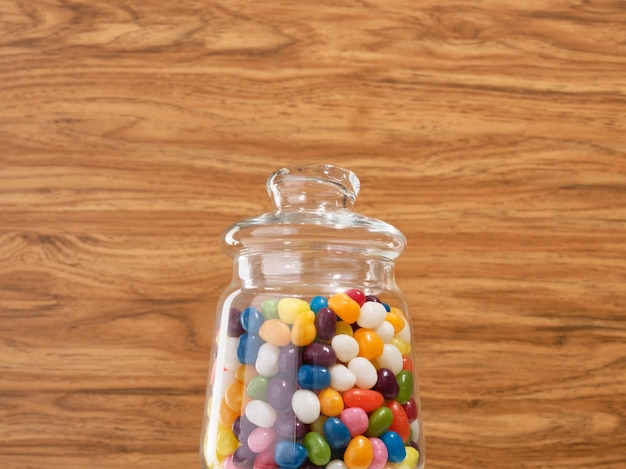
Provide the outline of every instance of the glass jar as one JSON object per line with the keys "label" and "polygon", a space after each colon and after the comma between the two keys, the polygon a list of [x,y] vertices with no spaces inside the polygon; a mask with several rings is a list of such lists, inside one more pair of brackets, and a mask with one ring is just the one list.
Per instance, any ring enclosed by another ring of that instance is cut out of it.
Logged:
{"label": "glass jar", "polygon": [[218,303],[201,445],[201,461],[204,468],[253,469],[314,467],[321,466],[336,469],[424,468],[425,455],[411,321],[405,297],[394,281],[394,261],[404,249],[407,240],[398,229],[382,221],[360,215],[352,210],[361,183],[353,172],[333,165],[311,164],[277,170],[267,179],[267,188],[276,210],[235,223],[223,232],[222,250],[234,260],[233,280],[223,293]]}

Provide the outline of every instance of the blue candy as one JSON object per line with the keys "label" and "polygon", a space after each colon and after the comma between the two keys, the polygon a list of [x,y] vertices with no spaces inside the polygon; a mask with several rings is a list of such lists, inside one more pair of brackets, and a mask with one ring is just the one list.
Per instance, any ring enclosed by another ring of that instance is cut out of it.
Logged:
{"label": "blue candy", "polygon": [[406,451],[403,440],[398,433],[394,431],[387,431],[378,437],[382,440],[386,447],[388,452],[388,461],[395,463],[399,463],[403,461],[406,457]]}
{"label": "blue candy", "polygon": [[243,329],[252,334],[258,334],[259,330],[265,319],[260,311],[253,307],[246,307],[242,312],[240,318],[240,322]]}
{"label": "blue candy", "polygon": [[325,297],[321,296],[316,296],[311,300],[310,304],[310,308],[313,312],[317,314],[319,310],[325,307],[327,307],[328,303],[327,299]]}
{"label": "blue candy", "polygon": [[346,425],[337,417],[331,417],[326,420],[323,426],[324,435],[330,447],[334,449],[345,449],[350,442],[352,437]]}
{"label": "blue candy", "polygon": [[390,312],[391,310],[389,305],[383,302],[382,303],[382,304],[385,308],[387,312]]}
{"label": "blue candy", "polygon": [[239,341],[237,349],[237,356],[240,363],[245,364],[255,364],[259,350],[264,341],[256,335],[248,333],[244,333],[239,337]]}
{"label": "blue candy", "polygon": [[312,390],[319,390],[324,389],[330,386],[331,378],[330,372],[327,367],[316,365],[306,364],[299,367],[297,374],[297,383],[302,388]]}
{"label": "blue candy", "polygon": [[304,446],[300,444],[285,440],[277,442],[274,451],[274,457],[276,462],[280,467],[284,467],[290,469],[295,469],[302,465],[307,458],[307,452]]}

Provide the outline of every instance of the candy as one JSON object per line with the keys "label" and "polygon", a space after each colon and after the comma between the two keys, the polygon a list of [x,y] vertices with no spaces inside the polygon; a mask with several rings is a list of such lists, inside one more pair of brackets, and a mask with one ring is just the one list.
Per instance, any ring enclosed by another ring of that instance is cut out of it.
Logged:
{"label": "candy", "polygon": [[238,441],[231,429],[220,425],[218,425],[217,439],[216,444],[216,449],[217,453],[226,456],[231,454],[235,451],[238,446]]}
{"label": "candy", "polygon": [[410,356],[403,356],[403,369],[413,372],[413,362]]}
{"label": "candy", "polygon": [[324,307],[316,312],[314,323],[319,338],[324,340],[328,340],[335,336],[337,328],[337,316],[329,307]]}
{"label": "candy", "polygon": [[229,385],[225,392],[224,397],[225,402],[228,407],[239,414],[241,411],[243,392],[243,383],[240,381],[236,381]]}
{"label": "candy", "polygon": [[303,445],[307,451],[308,457],[313,464],[320,466],[324,466],[330,461],[331,455],[331,449],[328,443],[320,433],[312,431],[306,434],[303,440]]}
{"label": "candy", "polygon": [[348,363],[348,370],[353,373],[356,378],[355,385],[360,388],[367,389],[373,388],[377,381],[377,371],[373,364],[367,359],[363,357],[356,357]]}
{"label": "candy", "polygon": [[410,372],[406,370],[401,370],[396,376],[397,381],[399,386],[399,391],[395,399],[401,404],[406,404],[411,397],[413,392],[414,383],[413,380],[413,376]]}
{"label": "candy", "polygon": [[249,436],[247,440],[248,447],[255,453],[259,453],[263,451],[269,447],[274,441],[276,437],[276,434],[273,428],[265,428],[259,427],[252,431]]}
{"label": "candy", "polygon": [[220,403],[219,410],[219,414],[218,420],[223,426],[227,427],[231,427],[239,415],[239,412],[232,410],[226,403],[225,398]]}
{"label": "candy", "polygon": [[410,343],[406,342],[399,337],[393,337],[390,342],[393,345],[399,350],[402,355],[406,355],[411,352],[410,351]]}
{"label": "candy", "polygon": [[307,425],[300,421],[292,411],[290,411],[279,414],[273,428],[276,432],[279,438],[290,440],[298,440],[304,437],[304,436],[308,430]]}
{"label": "candy", "polygon": [[375,386],[375,390],[379,391],[385,399],[391,399],[395,398],[400,388],[397,380],[395,375],[391,369],[385,368],[379,368],[377,372],[377,382]]}
{"label": "candy", "polygon": [[259,375],[269,377],[276,375],[279,370],[278,361],[280,350],[278,347],[269,343],[264,343],[259,349],[255,363],[255,368]]}
{"label": "candy", "polygon": [[250,448],[245,445],[240,445],[237,449],[232,456],[232,461],[234,465],[240,468],[247,468],[252,467],[253,463],[256,458],[256,454],[250,450]]}
{"label": "candy", "polygon": [[297,418],[302,422],[306,424],[313,423],[320,415],[320,403],[316,394],[308,389],[299,389],[293,394],[291,402],[292,404],[292,409]]}
{"label": "candy", "polygon": [[242,335],[245,331],[240,322],[241,311],[236,308],[230,308],[229,313],[228,323],[227,330],[227,335],[231,337],[238,337]]}
{"label": "candy", "polygon": [[337,334],[331,341],[331,346],[335,354],[337,359],[345,363],[349,362],[359,354],[359,344],[352,336],[344,334]]}
{"label": "candy", "polygon": [[357,289],[350,289],[345,291],[346,294],[361,306],[366,302],[366,297],[362,291]]}
{"label": "candy", "polygon": [[[258,455],[254,461],[253,465],[253,469],[275,469],[277,465],[274,456],[275,448],[271,446],[265,450]],[[225,467],[224,469],[230,469]]]}
{"label": "candy", "polygon": [[375,437],[379,436],[383,433],[388,430],[391,425],[393,421],[393,413],[391,409],[385,406],[382,406],[371,413],[368,419],[368,426],[366,432],[367,436]]}
{"label": "candy", "polygon": [[378,335],[384,343],[390,343],[395,333],[392,324],[387,321],[383,321],[379,326],[374,329],[374,330]]}
{"label": "candy", "polygon": [[360,305],[345,293],[337,293],[331,296],[328,300],[328,307],[340,318],[349,324],[355,323],[360,314]]}
{"label": "candy", "polygon": [[411,397],[403,406],[406,414],[409,421],[410,422],[412,422],[416,420],[418,416],[418,409],[416,401],[412,398]]}
{"label": "candy", "polygon": [[239,342],[237,350],[237,357],[240,363],[245,364],[254,364],[257,358],[258,351],[263,343],[262,339],[255,334],[251,334],[246,332],[239,337]]}
{"label": "candy", "polygon": [[344,365],[340,364],[336,364],[329,368],[330,373],[331,377],[331,387],[341,392],[346,391],[350,389],[354,386],[356,382],[356,378],[355,374],[351,371]]}
{"label": "candy", "polygon": [[295,383],[291,380],[285,380],[282,376],[278,375],[270,378],[267,390],[267,400],[272,407],[278,411],[283,411],[291,408],[291,401],[293,394],[295,391]]}
{"label": "candy", "polygon": [[332,388],[328,387],[329,388],[323,389],[319,392],[318,396],[320,403],[321,414],[333,417],[338,415],[344,410],[344,405],[345,393],[343,399],[341,394],[336,390]]}
{"label": "candy", "polygon": [[[310,432],[311,431],[313,431],[318,433],[323,434],[323,427],[328,417],[322,414],[321,414],[319,418],[314,422],[309,425]],[[321,398],[320,400],[320,405],[321,403]]]}
{"label": "candy", "polygon": [[275,462],[281,467],[289,469],[295,469],[304,463],[307,457],[307,452],[305,447],[298,443],[283,440],[278,442],[275,447],[274,456]]}
{"label": "candy", "polygon": [[331,376],[328,368],[323,366],[307,364],[300,366],[297,375],[297,380],[298,386],[305,389],[316,390],[327,388],[331,382]]}
{"label": "candy", "polygon": [[397,334],[404,328],[405,324],[403,319],[399,312],[394,309],[394,310],[386,314],[385,320],[393,326],[394,330],[394,335]]}
{"label": "candy", "polygon": [[336,449],[346,448],[352,438],[348,428],[338,417],[329,417],[324,424],[323,429],[325,437],[330,447]]}
{"label": "candy", "polygon": [[240,317],[240,321],[242,326],[248,333],[257,335],[261,326],[265,319],[260,311],[253,307],[246,307],[242,312]]}
{"label": "candy", "polygon": [[387,462],[388,454],[387,449],[384,443],[379,438],[375,437],[370,437],[369,440],[372,446],[373,452],[373,456],[372,461],[368,469],[381,469],[385,466]]}
{"label": "candy", "polygon": [[343,461],[339,459],[336,459],[331,461],[326,465],[326,469],[348,469],[347,466],[344,461]]}
{"label": "candy", "polygon": [[273,426],[277,418],[276,412],[272,406],[265,401],[257,400],[252,400],[245,406],[245,417],[252,423],[260,427],[267,428]]}
{"label": "candy", "polygon": [[359,316],[356,323],[361,327],[373,329],[382,324],[388,314],[385,308],[381,303],[373,302],[364,302],[361,307]]}
{"label": "candy", "polygon": [[[359,349],[358,355],[369,360],[374,360],[382,354],[384,349],[384,344],[382,340],[373,330],[365,328],[361,328],[354,331],[353,339],[358,343]],[[400,366],[401,364],[401,356],[400,358]]]}
{"label": "candy", "polygon": [[405,342],[409,344],[411,343],[411,330],[408,321],[405,319],[403,319],[404,323],[404,326],[400,332],[396,334],[396,336]]}
{"label": "candy", "polygon": [[353,336],[353,330],[351,325],[346,322],[342,320],[336,322],[336,334],[339,335],[346,335]]}
{"label": "candy", "polygon": [[284,347],[281,347],[278,359],[278,364],[280,372],[287,376],[295,376],[302,361],[301,353],[301,349],[293,344],[290,343]]}
{"label": "candy", "polygon": [[252,399],[267,400],[267,395],[269,380],[268,378],[263,376],[257,375],[250,380],[246,389],[248,396]]}
{"label": "candy", "polygon": [[298,298],[283,298],[278,302],[277,307],[278,315],[280,319],[284,322],[288,324],[293,324],[296,317],[302,313],[310,310],[309,304],[305,301]]}
{"label": "candy", "polygon": [[324,343],[317,342],[309,345],[305,348],[303,358],[305,363],[329,367],[335,364],[337,360],[335,352],[331,346]]}
{"label": "candy", "polygon": [[382,440],[386,447],[388,452],[388,460],[393,463],[398,463],[404,460],[406,456],[406,450],[403,442],[400,436],[395,432],[391,431],[387,431],[378,437]]}
{"label": "candy", "polygon": [[409,422],[408,418],[404,409],[400,403],[394,400],[387,402],[387,407],[392,411],[393,415],[393,419],[391,424],[388,429],[399,434],[403,442],[409,440],[411,433]]}
{"label": "candy", "polygon": [[417,449],[410,446],[405,447],[406,453],[406,457],[398,464],[397,469],[414,469],[417,465],[419,458],[419,453]]}
{"label": "candy", "polygon": [[315,296],[311,301],[309,305],[310,308],[313,312],[317,314],[322,308],[326,308],[328,304],[328,302],[326,298],[322,296]]}
{"label": "candy", "polygon": [[342,411],[339,418],[347,427],[352,437],[365,433],[369,425],[367,413],[362,409],[358,407],[353,407],[351,408],[347,408]]}
{"label": "candy", "polygon": [[348,468],[349,469],[367,469],[371,464],[373,457],[373,449],[370,440],[363,436],[356,436],[351,441],[346,449],[344,456],[344,460]]}
{"label": "candy", "polygon": [[284,346],[290,343],[291,339],[291,330],[288,325],[279,319],[267,319],[261,326],[259,330],[259,336],[267,342],[276,346]]}
{"label": "candy", "polygon": [[235,371],[240,365],[237,353],[239,344],[239,338],[234,337],[230,337],[225,340],[224,349],[225,347],[224,366],[227,370]]}
{"label": "candy", "polygon": [[298,346],[305,346],[310,344],[315,340],[317,332],[314,324],[315,318],[315,312],[308,310],[295,317],[291,331],[291,342]]}
{"label": "candy", "polygon": [[277,308],[279,300],[275,299],[268,299],[263,301],[261,305],[261,310],[262,314],[266,320],[279,318],[278,312],[278,308]]}
{"label": "candy", "polygon": [[421,428],[420,425],[420,421],[416,420],[410,423],[411,435],[411,439],[414,443],[418,440],[419,440]]}
{"label": "candy", "polygon": [[236,419],[232,426],[232,430],[235,436],[241,441],[246,441],[253,430],[254,431],[258,427],[248,420],[245,415],[242,415]]}
{"label": "candy", "polygon": [[381,393],[373,390],[355,388],[347,391],[343,394],[343,400],[346,407],[359,407],[367,412],[371,412],[381,407],[384,403],[384,398]]}
{"label": "candy", "polygon": [[399,373],[402,369],[403,362],[402,355],[399,349],[395,346],[391,344],[384,344],[382,352],[377,361],[379,368],[386,368],[390,369],[395,374]]}

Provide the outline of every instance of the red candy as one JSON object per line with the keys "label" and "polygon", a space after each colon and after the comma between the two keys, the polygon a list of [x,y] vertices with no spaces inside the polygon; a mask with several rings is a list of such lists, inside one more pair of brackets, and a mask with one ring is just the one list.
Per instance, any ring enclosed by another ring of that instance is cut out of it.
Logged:
{"label": "red candy", "polygon": [[354,388],[344,392],[343,397],[344,403],[346,407],[359,407],[367,412],[371,412],[381,407],[384,403],[384,398],[382,394],[376,391],[366,389]]}
{"label": "red candy", "polygon": [[418,416],[418,408],[416,402],[412,397],[403,407],[406,413],[409,422],[412,422],[416,420]]}
{"label": "red candy", "polygon": [[413,370],[413,363],[411,358],[409,357],[411,356],[404,355],[403,358],[403,369],[412,372]]}
{"label": "red candy", "polygon": [[366,297],[364,293],[360,290],[356,289],[351,289],[344,292],[361,306],[366,302]]}
{"label": "red candy", "polygon": [[391,425],[388,430],[398,433],[403,441],[407,441],[410,437],[411,433],[409,422],[407,415],[402,405],[398,402],[394,400],[387,403],[387,407],[391,409],[393,415],[393,419]]}

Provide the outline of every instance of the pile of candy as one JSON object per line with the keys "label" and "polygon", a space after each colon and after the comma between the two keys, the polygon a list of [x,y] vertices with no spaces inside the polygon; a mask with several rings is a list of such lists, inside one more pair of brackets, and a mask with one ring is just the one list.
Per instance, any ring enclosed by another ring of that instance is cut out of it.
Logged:
{"label": "pile of candy", "polygon": [[399,309],[384,304],[376,296],[367,296],[357,288],[328,297],[317,296],[308,302],[295,297],[264,301],[259,308],[231,309],[223,351],[222,394],[213,396],[219,415],[214,441],[206,442],[215,454],[204,456],[209,460],[216,461],[228,469],[312,468],[322,466],[333,469],[382,469],[386,467],[414,469],[419,461],[419,425],[410,354],[411,333],[407,319]]}

